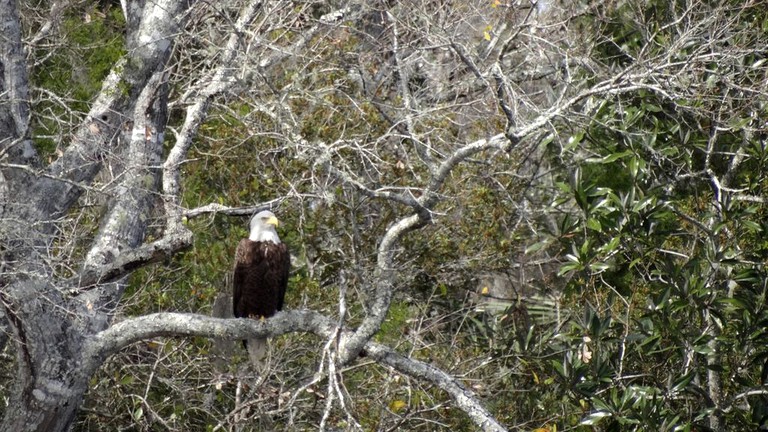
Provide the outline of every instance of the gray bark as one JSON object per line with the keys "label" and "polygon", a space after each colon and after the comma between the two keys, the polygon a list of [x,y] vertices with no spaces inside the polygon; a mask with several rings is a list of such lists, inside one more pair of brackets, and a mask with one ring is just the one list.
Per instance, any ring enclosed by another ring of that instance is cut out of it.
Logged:
{"label": "gray bark", "polygon": [[17,350],[17,376],[2,425],[2,430],[27,431],[66,431],[74,419],[77,408],[86,389],[89,377],[93,370],[83,367],[80,362],[85,337],[72,325],[71,316],[63,306],[67,303],[58,290],[44,279],[40,278],[16,281],[4,287],[2,298],[6,313],[9,317]]}
{"label": "gray bark", "polygon": [[[0,105],[5,108],[0,110],[0,154],[4,155],[7,161],[16,164],[28,164],[36,167],[39,163],[38,156],[29,137],[28,129],[29,121],[28,82],[25,53],[22,43],[21,26],[17,8],[14,0],[1,0],[0,5],[0,32],[3,36],[0,40]],[[19,182],[27,179],[29,173],[17,171],[5,174],[5,180],[0,176],[0,182]]]}
{"label": "gray bark", "polygon": [[[152,203],[151,194],[157,190],[160,163],[167,105],[163,75],[180,22],[191,3],[168,0],[149,3],[143,8],[132,8],[128,33],[128,54],[111,72],[85,120],[77,129],[62,156],[42,170],[28,139],[28,88],[18,13],[15,1],[0,1],[0,21],[4,27],[1,47],[3,102],[0,111],[0,131],[6,139],[0,143],[0,149],[7,155],[0,180],[8,198],[0,214],[3,262],[0,283],[3,310],[16,346],[18,374],[0,429],[18,431],[67,431],[73,421],[91,376],[101,363],[86,353],[84,343],[107,326],[112,311],[121,294],[120,277],[141,261],[116,260],[123,251],[133,250],[142,243]],[[134,125],[125,149],[123,179],[113,194],[108,211],[79,278],[58,279],[53,272],[49,254],[56,233],[53,221],[68,211],[100,169],[103,155],[116,147],[116,138],[127,123]],[[149,262],[189,244],[189,236],[179,235],[151,249],[137,249],[139,257]]]}

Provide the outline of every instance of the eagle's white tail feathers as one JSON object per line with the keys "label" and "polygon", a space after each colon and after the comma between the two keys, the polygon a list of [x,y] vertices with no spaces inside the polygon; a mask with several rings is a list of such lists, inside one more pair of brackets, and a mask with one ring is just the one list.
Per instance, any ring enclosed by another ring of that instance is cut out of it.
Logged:
{"label": "eagle's white tail feathers", "polygon": [[266,338],[259,338],[255,339],[247,339],[247,349],[250,361],[254,368],[259,369],[263,366],[267,351],[268,346]]}

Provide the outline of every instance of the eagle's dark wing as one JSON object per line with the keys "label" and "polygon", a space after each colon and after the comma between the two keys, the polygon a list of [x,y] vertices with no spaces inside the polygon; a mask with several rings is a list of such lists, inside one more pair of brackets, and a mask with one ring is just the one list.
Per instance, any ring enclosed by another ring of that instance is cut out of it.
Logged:
{"label": "eagle's dark wing", "polygon": [[284,244],[275,244],[271,242],[255,242],[245,238],[239,243],[235,256],[235,264],[233,276],[233,308],[235,317],[269,317],[282,308],[287,283],[290,260],[287,248]]}
{"label": "eagle's dark wing", "polygon": [[235,254],[235,260],[233,272],[233,308],[234,316],[239,318],[244,317],[248,317],[252,313],[248,309],[245,299],[253,295],[252,291],[254,290],[253,283],[257,278],[254,269],[254,265],[258,266],[258,258],[254,256],[255,248],[254,243],[248,239],[242,239],[238,245]]}
{"label": "eagle's dark wing", "polygon": [[282,310],[288,279],[290,267],[290,254],[286,244],[282,243],[277,246],[277,252],[274,265],[275,265],[277,276],[277,285],[278,289],[277,296],[277,311]]}

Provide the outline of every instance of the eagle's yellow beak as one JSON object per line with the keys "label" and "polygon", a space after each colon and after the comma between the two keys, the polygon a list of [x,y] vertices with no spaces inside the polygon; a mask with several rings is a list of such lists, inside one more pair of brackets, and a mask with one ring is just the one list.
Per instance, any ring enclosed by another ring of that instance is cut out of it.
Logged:
{"label": "eagle's yellow beak", "polygon": [[271,225],[275,225],[273,226],[277,227],[279,226],[279,222],[277,218],[274,216],[273,216],[268,219],[267,218],[266,224]]}

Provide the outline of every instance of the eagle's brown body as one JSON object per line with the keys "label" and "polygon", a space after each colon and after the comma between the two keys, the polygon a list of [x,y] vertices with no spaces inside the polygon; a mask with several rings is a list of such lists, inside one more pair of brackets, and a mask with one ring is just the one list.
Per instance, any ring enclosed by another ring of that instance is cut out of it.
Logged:
{"label": "eagle's brown body", "polygon": [[285,243],[276,244],[269,241],[252,241],[248,239],[242,239],[236,250],[233,277],[233,302],[234,316],[240,318],[253,318],[270,317],[282,308],[288,279],[290,263],[290,257]]}
{"label": "eagle's brown body", "polygon": [[[270,317],[282,308],[287,285],[290,265],[290,256],[286,245],[281,242],[275,229],[279,223],[276,217],[270,211],[262,211],[251,219],[249,237],[240,241],[235,253],[235,262],[233,272],[233,310],[235,318],[245,318],[260,319]],[[263,360],[267,353],[267,338],[253,338],[243,342],[248,352],[251,364],[258,369],[263,365]]]}

